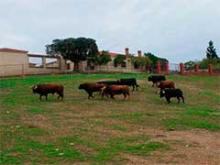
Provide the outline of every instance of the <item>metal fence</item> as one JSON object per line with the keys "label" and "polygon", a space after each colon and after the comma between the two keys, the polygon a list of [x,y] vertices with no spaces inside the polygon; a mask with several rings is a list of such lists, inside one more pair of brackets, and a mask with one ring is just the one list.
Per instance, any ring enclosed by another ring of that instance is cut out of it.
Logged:
{"label": "metal fence", "polygon": [[171,73],[179,73],[180,72],[180,68],[179,64],[175,63],[169,63],[169,69]]}

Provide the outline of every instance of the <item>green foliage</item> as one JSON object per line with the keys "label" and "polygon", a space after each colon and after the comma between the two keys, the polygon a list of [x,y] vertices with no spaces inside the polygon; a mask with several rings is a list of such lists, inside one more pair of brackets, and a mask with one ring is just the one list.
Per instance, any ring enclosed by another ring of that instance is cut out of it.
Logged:
{"label": "green foliage", "polygon": [[120,54],[116,56],[114,60],[114,65],[116,66],[120,65],[124,65],[126,57],[124,55],[120,55]]}
{"label": "green foliage", "polygon": [[209,45],[207,49],[206,54],[207,59],[218,59],[218,55],[217,55],[215,47],[214,49],[214,45],[213,41],[209,41]]}
{"label": "green foliage", "polygon": [[81,37],[79,38],[75,38],[57,39],[53,40],[52,44],[46,45],[46,51],[48,54],[55,55],[62,55],[64,59],[72,60],[71,61],[75,63],[74,68],[75,66],[74,70],[78,70],[78,63],[85,60],[89,57],[93,57],[97,55],[98,53],[98,47],[95,40],[90,38],[85,38]]}
{"label": "green foliage", "polygon": [[108,51],[102,51],[100,55],[96,56],[95,61],[94,60],[95,64],[100,65],[105,65],[112,60],[111,59],[111,58]]}
{"label": "green foliage", "polygon": [[148,59],[150,58],[145,56],[143,57],[133,57],[132,60],[132,64],[133,64],[135,68],[140,68],[146,66],[146,65],[150,65],[152,63],[150,59]]}
{"label": "green foliage", "polygon": [[190,70],[194,69],[195,65],[199,63],[195,61],[189,61],[185,63],[184,62],[185,67]]}
{"label": "green foliage", "polygon": [[220,69],[220,59],[219,58],[215,58],[211,59],[205,58],[207,59],[203,59],[200,63],[200,68],[203,69],[207,69],[209,64],[212,64],[214,69]]}
{"label": "green foliage", "polygon": [[144,53],[145,56],[149,58],[153,65],[157,65],[155,64],[159,61],[163,63],[166,62],[168,62],[168,60],[164,58],[161,58],[149,52],[148,53]]}
{"label": "green foliage", "polygon": [[186,68],[189,69],[193,69],[195,64],[199,64],[200,69],[207,69],[209,64],[212,64],[214,70],[215,69],[220,69],[220,59],[217,54],[216,51],[216,49],[214,47],[213,41],[209,41],[209,45],[206,52],[206,58],[205,58],[201,61],[189,61],[185,63]]}

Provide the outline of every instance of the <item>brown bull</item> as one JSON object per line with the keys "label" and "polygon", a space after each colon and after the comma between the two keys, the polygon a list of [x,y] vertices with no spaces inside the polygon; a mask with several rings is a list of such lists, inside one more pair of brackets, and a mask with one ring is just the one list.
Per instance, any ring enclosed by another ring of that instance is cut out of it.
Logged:
{"label": "brown bull", "polygon": [[173,81],[169,80],[164,80],[166,81],[161,81],[159,85],[158,84],[158,89],[159,87],[161,91],[162,90],[166,88],[173,88],[174,90],[175,86],[175,83]]}
{"label": "brown bull", "polygon": [[88,99],[90,99],[90,97],[94,98],[93,93],[96,92],[101,92],[104,86],[105,88],[105,85],[104,84],[92,83],[82,83],[84,84],[80,84],[79,89],[81,89],[85,90],[88,94]]}
{"label": "brown bull", "polygon": [[107,86],[103,88],[102,94],[102,98],[105,96],[107,96],[108,98],[109,94],[111,98],[114,99],[114,95],[118,95],[122,94],[124,95],[124,99],[125,99],[130,95],[129,88],[127,85],[110,85],[112,86]]}
{"label": "brown bull", "polygon": [[37,84],[39,85],[34,85],[32,88],[32,90],[34,94],[37,93],[40,95],[40,101],[42,98],[42,96],[46,96],[45,97],[47,101],[47,98],[48,94],[52,93],[51,94],[57,93],[58,95],[58,100],[59,98],[63,99],[64,95],[64,89],[63,85],[55,84]]}

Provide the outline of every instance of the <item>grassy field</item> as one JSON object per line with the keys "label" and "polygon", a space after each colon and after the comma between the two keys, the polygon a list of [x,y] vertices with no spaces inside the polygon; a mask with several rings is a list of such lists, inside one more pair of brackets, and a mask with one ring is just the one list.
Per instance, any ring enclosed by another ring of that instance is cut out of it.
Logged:
{"label": "grassy field", "polygon": [[[177,104],[177,100],[172,100],[172,104],[167,104],[164,99],[160,99],[156,91],[147,80],[147,74],[77,74],[71,75],[32,76],[23,78],[16,78],[0,79],[0,164],[95,164],[161,164],[198,164],[208,163],[213,164],[220,164],[220,91],[220,77],[213,77],[185,76],[172,75],[167,78],[176,81],[176,86],[184,91],[186,100],[186,104]],[[123,96],[116,96],[116,100],[106,99],[101,99],[97,93],[94,99],[88,100],[86,92],[78,90],[78,85],[83,82],[93,82],[103,79],[117,79],[126,77],[136,77],[141,87],[138,92],[133,92],[128,100],[123,100]],[[31,86],[38,83],[59,83],[65,85],[65,96],[64,101],[57,100],[55,96],[50,95],[48,101],[39,101],[38,95],[32,95]]]}

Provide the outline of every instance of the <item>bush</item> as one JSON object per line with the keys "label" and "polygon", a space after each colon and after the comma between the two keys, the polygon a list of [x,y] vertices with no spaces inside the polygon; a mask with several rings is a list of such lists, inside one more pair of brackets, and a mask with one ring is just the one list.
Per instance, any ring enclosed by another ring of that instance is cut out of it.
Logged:
{"label": "bush", "polygon": [[187,70],[193,70],[195,66],[195,65],[199,63],[198,61],[189,61],[185,63],[184,64]]}
{"label": "bush", "polygon": [[220,69],[220,59],[214,58],[216,59],[204,59],[198,64],[200,64],[200,68],[203,69],[207,69],[209,64],[212,64],[213,65],[213,69]]}
{"label": "bush", "polygon": [[132,60],[132,64],[133,64],[135,68],[141,68],[147,65],[150,65],[152,63],[150,59],[147,57],[133,57]]}
{"label": "bush", "polygon": [[104,65],[109,64],[107,63],[111,61],[111,56],[110,58],[109,52],[105,51],[102,51],[100,55],[97,56],[96,60],[96,64],[100,65]]}
{"label": "bush", "polygon": [[114,65],[116,68],[119,64],[120,65],[124,66],[125,65],[125,61],[126,57],[123,55],[117,55],[115,59],[114,60]]}

